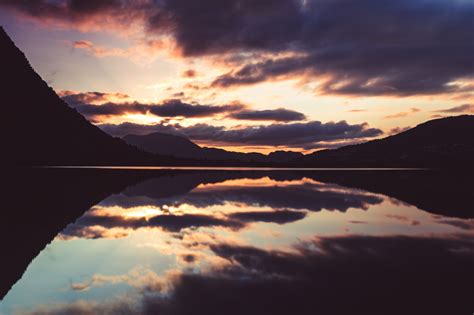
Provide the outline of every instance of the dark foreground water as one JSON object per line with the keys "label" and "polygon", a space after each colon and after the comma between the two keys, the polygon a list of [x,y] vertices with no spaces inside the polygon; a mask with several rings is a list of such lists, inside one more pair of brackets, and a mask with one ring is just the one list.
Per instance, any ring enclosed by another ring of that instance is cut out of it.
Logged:
{"label": "dark foreground water", "polygon": [[429,171],[382,171],[220,170],[46,170],[18,170],[4,179],[9,188],[4,191],[6,199],[1,216],[1,232],[0,314],[472,314],[474,310],[474,195],[470,173],[452,174]]}

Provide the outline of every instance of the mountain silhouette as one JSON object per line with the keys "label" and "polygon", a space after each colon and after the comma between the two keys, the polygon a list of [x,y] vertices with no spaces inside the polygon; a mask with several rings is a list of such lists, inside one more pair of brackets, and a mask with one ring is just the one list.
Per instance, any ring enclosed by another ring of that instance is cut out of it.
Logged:
{"label": "mountain silhouette", "polygon": [[18,165],[77,165],[106,164],[138,164],[158,162],[158,158],[128,145],[120,139],[112,137],[93,125],[75,110],[71,108],[57,96],[53,89],[48,86],[32,68],[25,56],[0,26],[0,49],[1,53],[0,66],[2,70],[2,92],[3,114],[7,125],[8,137],[4,134],[7,144],[5,155],[7,159]]}
{"label": "mountain silhouette", "polygon": [[183,137],[174,135],[156,132],[142,136],[138,135],[127,135],[122,138],[126,143],[136,146],[146,151],[157,154],[165,154],[173,156],[192,157],[198,155],[201,149],[198,145]]}
{"label": "mountain silhouette", "polygon": [[156,154],[173,156],[179,158],[201,160],[237,162],[266,164],[271,163],[285,163],[303,156],[303,154],[298,152],[282,151],[276,151],[266,155],[259,153],[247,153],[227,151],[223,149],[213,148],[201,147],[185,137],[164,133],[156,132],[145,135],[127,135],[122,138],[128,144],[133,145],[145,151]]}
{"label": "mountain silhouette", "polygon": [[297,152],[277,151],[269,154],[232,152],[221,149],[201,147],[189,140],[180,136],[157,133],[146,135],[128,135],[121,139],[112,137],[88,121],[74,109],[69,107],[32,68],[24,54],[15,45],[4,30],[0,26],[0,47],[2,54],[0,61],[2,72],[2,98],[7,134],[3,135],[5,149],[4,158],[16,165],[166,165],[249,166],[336,167],[438,167],[442,168],[463,167],[473,168],[474,152],[474,116],[468,115],[431,120],[399,134],[361,144],[342,147],[334,150],[324,150],[305,155]]}
{"label": "mountain silhouette", "polygon": [[153,133],[146,135],[128,135],[124,137],[124,141],[145,151],[156,154],[173,156],[177,158],[190,159],[199,165],[199,161],[207,161],[221,166],[223,162],[236,165],[240,163],[275,166],[310,167],[437,167],[446,168],[465,167],[472,168],[474,159],[474,116],[470,115],[459,116],[437,119],[428,121],[404,132],[384,138],[356,145],[345,146],[337,149],[319,151],[305,155],[299,152],[283,151],[276,151],[269,154],[232,152],[221,149],[201,147],[184,137],[175,135],[160,133]]}
{"label": "mountain silhouette", "polygon": [[440,167],[444,168],[459,167],[473,167],[474,155],[474,115],[463,115],[438,119],[428,121],[408,130],[392,136],[356,145],[347,146],[332,150],[325,150],[312,153],[294,161],[293,165],[308,167]]}

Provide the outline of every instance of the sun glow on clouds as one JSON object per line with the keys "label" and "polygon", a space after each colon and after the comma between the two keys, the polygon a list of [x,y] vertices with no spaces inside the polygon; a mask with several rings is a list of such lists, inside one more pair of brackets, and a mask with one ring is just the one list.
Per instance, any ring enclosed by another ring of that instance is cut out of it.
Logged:
{"label": "sun glow on clouds", "polygon": [[159,215],[170,215],[168,214],[179,215],[182,211],[181,207],[176,207],[165,205],[161,207],[157,207],[149,205],[141,206],[126,208],[116,206],[108,207],[95,207],[90,210],[93,215],[105,217],[110,217],[119,216],[125,219],[137,219],[142,218],[146,220],[152,217]]}
{"label": "sun glow on clouds", "polygon": [[[372,0],[365,0],[355,7],[345,1],[279,1],[269,6],[265,3],[254,5],[250,2],[227,2],[202,1],[198,9],[191,2],[162,0],[73,2],[60,0],[24,2],[0,1],[0,15],[8,16],[6,28],[19,35],[18,40],[44,77],[57,73],[51,83],[57,91],[68,90],[110,92],[86,102],[90,104],[121,103],[161,104],[165,100],[176,99],[189,104],[222,105],[240,102],[250,110],[264,110],[289,109],[304,114],[308,121],[335,122],[344,120],[351,124],[366,123],[389,134],[393,130],[414,126],[435,116],[468,113],[470,108],[462,105],[474,103],[474,87],[472,79],[472,33],[466,28],[472,24],[467,17],[474,9],[470,1],[451,4],[433,1],[431,8],[404,0],[379,6]],[[134,110],[115,115],[97,115],[89,119],[98,124],[179,124],[189,126],[198,123],[229,128],[270,125],[272,121],[238,121],[222,113],[206,117],[161,117]],[[240,151],[257,150],[263,152],[271,151],[273,146],[228,143],[207,139],[195,139],[199,144],[232,148]],[[365,23],[349,24],[327,12],[339,12],[341,17],[350,16]],[[315,146],[328,148],[354,139],[339,139],[331,143],[318,142]],[[200,10],[222,16],[227,19],[202,18]],[[419,25],[421,21],[434,26],[429,30]],[[464,111],[442,112],[451,108],[464,108]],[[307,150],[307,148],[287,145],[294,150]],[[67,97],[72,91],[63,91],[60,96]],[[453,34],[450,41],[443,41],[447,34]],[[22,36],[35,33],[35,39]]]}
{"label": "sun glow on clouds", "polygon": [[[381,195],[321,182],[308,178],[277,180],[263,177],[256,179],[243,178],[227,180],[217,183],[199,185],[187,194],[158,198],[148,195],[147,185],[136,187],[138,194],[119,194],[111,197],[91,209],[80,219],[66,229],[58,239],[67,240],[75,237],[84,238],[117,238],[130,237],[150,244],[150,235],[158,233],[160,239],[170,236],[174,243],[158,244],[161,251],[177,248],[182,245],[188,252],[193,249],[201,251],[203,247],[186,247],[187,235],[197,237],[207,245],[217,236],[229,238],[241,243],[249,240],[270,244],[265,231],[269,226],[274,232],[271,242],[281,245],[279,238],[289,235],[305,238],[316,230],[321,235],[339,235],[344,227],[363,234],[378,235],[402,234],[411,235],[421,235],[430,229],[434,233],[452,232],[460,228],[472,228],[472,220],[467,220],[465,226],[457,227],[443,218]],[[174,239],[177,232],[183,237]],[[377,228],[384,223],[384,229]]]}

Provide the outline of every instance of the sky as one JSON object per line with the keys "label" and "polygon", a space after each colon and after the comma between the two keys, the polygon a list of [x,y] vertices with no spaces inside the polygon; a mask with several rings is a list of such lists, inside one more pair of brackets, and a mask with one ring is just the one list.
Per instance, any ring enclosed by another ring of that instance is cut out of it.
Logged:
{"label": "sky", "polygon": [[474,113],[474,1],[470,0],[213,0],[192,1],[188,0],[34,0],[28,1],[0,0],[0,23],[27,57],[34,68],[65,101],[106,132],[114,136],[163,132],[182,135],[201,145],[246,152],[255,151],[266,153],[275,150],[312,151],[365,141],[394,134],[433,118]]}

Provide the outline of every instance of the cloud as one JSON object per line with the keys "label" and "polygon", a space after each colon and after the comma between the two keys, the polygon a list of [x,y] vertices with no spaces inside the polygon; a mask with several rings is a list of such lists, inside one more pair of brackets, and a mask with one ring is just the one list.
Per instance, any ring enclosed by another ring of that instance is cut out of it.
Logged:
{"label": "cloud", "polygon": [[286,210],[281,210],[277,211],[264,211],[244,212],[240,212],[229,215],[233,218],[240,220],[244,222],[271,222],[280,224],[284,224],[296,221],[303,219],[306,215],[306,213]]}
{"label": "cloud", "polygon": [[[67,102],[72,107],[92,121],[96,121],[99,116],[118,116],[128,114],[148,114],[160,117],[186,117],[190,118],[205,117],[210,117],[219,114],[230,113],[242,110],[245,106],[241,104],[237,103],[226,105],[206,105],[186,103],[178,99],[171,99],[165,100],[160,103],[146,103],[123,101],[128,99],[128,96],[120,93],[112,93],[90,92],[73,94],[71,91],[59,93],[63,100]],[[112,102],[117,99],[120,102]]]}
{"label": "cloud", "polygon": [[23,1],[1,0],[0,4],[44,23],[54,23],[84,30],[99,29],[122,33],[139,32],[142,38],[170,37],[184,57],[220,57],[241,61],[232,65],[232,69],[214,80],[213,86],[223,88],[289,78],[299,78],[319,83],[315,92],[320,93],[358,95],[394,95],[399,96],[464,92],[472,89],[472,85],[461,83],[473,81],[474,65],[474,34],[472,30],[472,17],[474,13],[474,2],[461,0],[452,1],[436,0],[363,0],[355,2],[348,0],[277,0],[273,1],[233,0],[226,1],[206,0],[199,1],[199,5],[190,0],[134,1],[102,0],[84,4],[80,1],[49,1],[45,0]]}
{"label": "cloud", "polygon": [[193,78],[197,76],[198,75],[197,71],[192,69],[189,69],[187,70],[182,73],[182,77],[187,78]]}
{"label": "cloud", "polygon": [[114,136],[123,136],[129,134],[148,134],[154,132],[160,132],[181,135],[196,141],[204,141],[223,144],[244,145],[265,145],[282,146],[301,147],[324,141],[328,142],[353,139],[360,139],[376,137],[383,134],[382,130],[375,128],[370,128],[366,123],[350,125],[345,121],[323,123],[319,121],[311,121],[303,123],[277,124],[252,126],[233,128],[228,128],[201,123],[189,126],[183,126],[179,124],[168,124],[142,125],[130,123],[125,123],[117,125],[111,124],[102,124],[98,125],[101,129]]}
{"label": "cloud", "polygon": [[161,105],[153,107],[150,111],[152,114],[163,117],[175,117],[179,116],[184,117],[204,117],[227,112],[231,112],[241,110],[244,106],[240,104],[222,105],[214,105],[216,106],[208,105],[190,104],[181,102],[181,101],[176,99],[174,100],[168,100],[164,101]]}
{"label": "cloud", "polygon": [[[250,206],[268,207],[285,210],[290,209],[312,211],[316,212],[321,210],[338,211],[344,212],[350,208],[367,209],[369,205],[378,204],[382,202],[381,198],[376,196],[363,194],[356,191],[339,191],[330,187],[308,184],[283,186],[278,185],[272,186],[265,186],[231,187],[224,189],[214,191],[210,190],[204,191],[192,191],[181,200],[177,201],[199,206],[221,204],[224,202],[235,202],[244,204]],[[253,215],[247,214],[242,216],[249,218]]]}
{"label": "cloud", "polygon": [[24,2],[20,2],[13,0],[2,0],[0,4],[4,6],[9,6],[29,14],[36,15],[39,17],[55,17],[59,19],[72,19],[81,17],[85,17],[92,14],[101,13],[121,7],[121,0],[99,0],[91,2],[85,2],[76,0],[68,1],[55,1],[35,0]]}
{"label": "cloud", "polygon": [[145,40],[135,40],[134,44],[127,48],[117,48],[98,46],[89,41],[82,40],[73,42],[71,46],[75,49],[82,49],[95,56],[100,58],[107,57],[121,57],[128,58],[135,63],[141,65],[146,65],[151,63],[159,57],[158,53],[168,47],[170,44],[163,40],[156,39],[150,40]]}
{"label": "cloud", "polygon": [[[323,144],[327,147],[339,146],[357,140],[376,137],[383,133],[380,129],[368,127],[367,123],[350,125],[345,121],[323,123],[318,121],[309,121],[305,122],[287,124],[275,123],[268,125],[240,126],[230,128],[202,123],[186,126],[164,122],[152,125],[143,125],[126,122],[118,125],[103,123],[97,125],[111,135],[120,137],[130,134],[143,135],[158,132],[180,135],[186,137],[191,140],[209,144],[222,145],[267,145],[291,147],[308,149],[319,148]],[[92,121],[98,123],[105,121],[100,117],[117,116],[132,114],[153,115],[158,117],[171,118],[179,117],[194,118],[212,117],[218,115],[224,115],[235,120],[287,122],[305,120],[306,116],[299,112],[282,108],[271,110],[251,110],[246,105],[236,102],[224,105],[205,105],[184,102],[178,99],[165,100],[160,103],[148,103],[132,102],[128,95],[119,93],[60,91],[59,95],[72,107]]]}
{"label": "cloud", "polygon": [[90,52],[96,56],[100,57],[115,56],[122,56],[125,54],[124,50],[120,49],[108,49],[103,47],[99,47],[95,46],[92,42],[83,40],[79,40],[81,41],[76,41],[72,43],[72,47],[78,49],[83,49]]}
{"label": "cloud", "polygon": [[130,286],[143,290],[164,291],[166,288],[166,281],[150,269],[142,267],[135,267],[126,274],[112,275],[95,274],[87,280],[80,282],[71,283],[70,289],[76,291],[87,291],[94,287],[98,287],[110,284],[126,283]]}
{"label": "cloud", "polygon": [[21,1],[11,0],[0,0],[0,6],[13,10],[23,16],[39,22],[43,25],[77,29],[84,31],[110,31],[127,33],[129,34],[143,29],[147,15],[157,8],[146,1],[99,0],[93,1],[69,0],[60,0],[56,1],[42,0]]}
{"label": "cloud", "polygon": [[[249,206],[270,207],[279,211],[287,210],[320,211],[324,209],[334,211],[346,211],[350,208],[367,209],[369,205],[380,204],[384,200],[377,196],[366,194],[356,190],[346,189],[336,185],[311,183],[297,184],[288,184],[274,183],[266,186],[249,183],[245,187],[233,186],[218,186],[214,189],[209,185],[205,188],[194,188],[204,183],[216,183],[235,178],[233,177],[227,177],[211,176],[203,178],[183,174],[174,176],[172,178],[154,179],[140,183],[128,189],[122,194],[111,196],[101,203],[105,207],[119,206],[123,208],[146,206],[152,206],[161,209],[165,205],[177,207],[187,204],[197,208],[205,208],[218,205],[223,205],[227,202],[241,204]],[[285,175],[278,177],[271,175],[272,180],[288,181],[303,178],[296,175],[291,176]],[[237,178],[244,178],[261,179],[264,174],[243,174],[234,176]],[[289,214],[280,211],[277,216]],[[252,214],[246,214],[242,216],[249,218]],[[156,187],[163,187],[167,184],[167,189]],[[267,216],[259,212],[263,216]]]}
{"label": "cloud", "polygon": [[[169,290],[164,295],[161,286],[144,291],[128,300],[123,297],[100,303],[93,301],[60,305],[49,305],[27,314],[155,314],[172,315],[200,313],[205,314],[302,314],[329,313],[342,314],[353,313],[376,314],[399,314],[404,312],[437,314],[456,313],[468,313],[472,307],[470,291],[473,257],[472,238],[459,236],[440,238],[394,236],[381,237],[350,236],[327,237],[295,243],[289,251],[264,249],[256,247],[222,242],[210,245],[211,252],[228,263],[222,267],[216,267],[207,272],[183,272],[169,278]],[[157,279],[157,283],[162,283],[163,279]],[[398,303],[393,303],[395,297]]]}
{"label": "cloud", "polygon": [[141,217],[135,218],[122,217],[117,215],[105,215],[96,213],[93,211],[87,213],[75,222],[64,229],[60,235],[61,239],[65,240],[73,238],[85,238],[89,239],[108,238],[120,238],[128,235],[127,230],[134,230],[142,228],[159,228],[168,232],[179,232],[185,229],[189,228],[193,229],[205,227],[221,227],[236,230],[242,229],[251,223],[260,222],[283,224],[289,223],[303,219],[306,215],[306,212],[301,212],[286,210],[275,210],[277,211],[247,212],[232,213],[226,216],[218,217],[212,214],[207,215],[201,214],[165,215],[160,215],[144,218]]}
{"label": "cloud", "polygon": [[420,112],[420,109],[416,108],[411,108],[409,111],[405,112],[401,112],[394,114],[385,116],[384,118],[388,119],[401,118],[406,117],[410,115],[415,113]]}
{"label": "cloud", "polygon": [[[311,182],[289,184],[284,181],[293,178],[283,174],[277,180],[284,182],[267,185],[254,185],[250,182],[243,186],[214,186],[210,185],[200,188],[202,183],[215,183],[234,178],[261,178],[265,175],[237,174],[230,177],[223,174],[215,176],[211,175],[203,177],[198,175],[181,174],[170,177],[153,179],[139,183],[119,194],[111,196],[92,209],[74,223],[69,225],[61,234],[61,239],[78,238],[117,238],[125,236],[132,230],[144,228],[159,228],[165,231],[178,232],[188,228],[213,227],[220,227],[236,230],[244,228],[250,224],[258,222],[285,224],[301,220],[311,211],[317,212],[323,210],[344,212],[351,208],[366,209],[371,205],[379,204],[384,200],[378,196],[366,194],[356,190],[346,189],[336,185]],[[259,210],[224,213],[189,214],[177,215],[165,213],[168,208],[180,208],[185,205],[200,209],[227,204],[231,203],[240,207],[244,206],[263,208]],[[142,208],[155,209],[154,215],[146,217],[123,216],[115,207],[126,209]],[[155,212],[164,212],[157,216]],[[114,212],[108,212],[111,207]]]}
{"label": "cloud", "polygon": [[208,227],[224,227],[232,229],[239,229],[244,227],[244,224],[238,221],[225,218],[218,218],[211,215],[195,214],[171,215],[158,215],[147,218],[142,217],[136,218],[127,218],[116,215],[100,215],[93,212],[86,214],[75,222],[74,224],[67,227],[62,233],[65,236],[79,236],[84,232],[80,229],[95,226],[111,229],[116,228],[132,229],[147,228],[160,228],[166,231],[177,232],[187,228]]}
{"label": "cloud", "polygon": [[72,224],[70,225],[63,231],[59,235],[59,239],[64,240],[68,240],[74,238],[92,239],[109,238],[109,239],[120,238],[128,236],[127,232],[123,230],[117,230],[111,229],[96,225],[84,226]]}
{"label": "cloud", "polygon": [[436,112],[443,113],[474,113],[474,104],[464,104],[462,105],[457,106],[450,108],[444,109],[436,111]]}
{"label": "cloud", "polygon": [[446,224],[465,230],[470,230],[470,231],[474,230],[474,219],[466,219],[448,218],[440,216],[441,217],[437,218],[437,222],[444,224]]}
{"label": "cloud", "polygon": [[[318,82],[317,93],[360,95],[400,95],[431,94],[462,91],[462,87],[451,83],[462,77],[472,81],[474,62],[470,56],[474,53],[474,35],[471,31],[474,5],[466,1],[447,2],[435,0],[426,2],[420,1],[389,1],[365,0],[354,3],[347,0],[326,1],[322,0],[305,1],[305,8],[298,7],[299,1],[279,1],[270,9],[281,14],[251,17],[250,12],[229,9],[229,14],[235,14],[235,19],[244,25],[230,30],[224,35],[228,39],[209,39],[211,44],[203,47],[195,45],[203,53],[222,42],[229,44],[221,49],[249,49],[262,50],[275,53],[255,61],[237,65],[233,70],[220,76],[213,82],[213,86],[225,88],[293,77],[298,77]],[[289,29],[282,32],[270,32],[260,25],[278,28],[278,24],[287,23]],[[297,52],[296,56],[278,56],[282,52]],[[296,9],[288,10],[287,4],[293,4]],[[276,18],[271,22],[264,19],[268,17]],[[181,31],[187,33],[186,23]],[[246,9],[251,10],[251,4]]]}
{"label": "cloud", "polygon": [[303,149],[307,150],[334,149],[339,148],[345,146],[354,145],[366,142],[366,139],[358,139],[350,140],[352,139],[347,140],[341,139],[343,140],[333,141],[323,141],[315,143],[303,145]]}
{"label": "cloud", "polygon": [[298,121],[305,120],[306,116],[299,112],[282,108],[272,110],[245,110],[233,113],[228,117],[235,119],[245,120],[266,121],[286,122],[293,121]]}
{"label": "cloud", "polygon": [[75,107],[76,106],[81,105],[85,103],[92,104],[96,104],[96,105],[114,101],[115,100],[125,101],[131,98],[126,94],[120,93],[98,92],[79,92],[67,90],[58,91],[58,95],[71,106]]}
{"label": "cloud", "polygon": [[393,135],[398,134],[407,130],[411,128],[412,127],[395,127],[391,129],[390,130],[388,133],[389,135]]}
{"label": "cloud", "polygon": [[[203,105],[195,103],[186,103],[179,99],[171,99],[165,100],[160,103],[148,103],[132,102],[128,95],[120,93],[88,92],[61,91],[59,94],[67,103],[89,119],[96,121],[99,116],[118,116],[128,114],[149,114],[161,117],[191,117],[195,118],[200,117],[210,117],[219,114],[228,114],[227,117],[237,120],[253,120],[283,122],[305,120],[307,116],[296,111],[281,108],[273,110],[251,110],[245,105],[237,102],[233,102],[227,105]],[[175,97],[184,97],[184,92],[175,93]]]}
{"label": "cloud", "polygon": [[21,312],[26,315],[46,315],[85,314],[119,314],[128,315],[137,314],[140,310],[132,303],[136,301],[131,301],[124,299],[119,299],[111,301],[101,301],[101,302],[86,300],[80,300],[69,303],[53,303],[46,305],[39,306],[33,310],[26,312],[27,311]]}
{"label": "cloud", "polygon": [[391,214],[387,214],[386,217],[389,218],[403,222],[410,225],[419,225],[420,223],[421,222],[417,220],[413,220],[413,219],[403,215]]}

